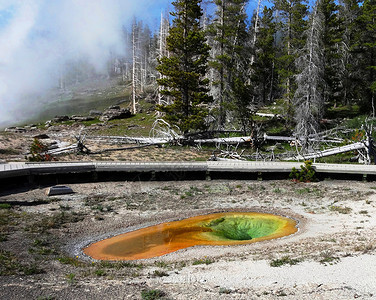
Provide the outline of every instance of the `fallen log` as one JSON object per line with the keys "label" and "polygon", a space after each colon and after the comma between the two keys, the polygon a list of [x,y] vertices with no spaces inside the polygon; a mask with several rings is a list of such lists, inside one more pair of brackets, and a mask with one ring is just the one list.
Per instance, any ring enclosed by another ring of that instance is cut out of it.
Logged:
{"label": "fallen log", "polygon": [[334,148],[329,149],[321,151],[317,151],[305,154],[300,154],[295,157],[290,157],[282,159],[285,160],[296,160],[294,159],[301,160],[307,160],[325,157],[338,154],[345,153],[351,151],[359,150],[363,149],[367,149],[367,147],[364,143],[360,142],[352,144]]}
{"label": "fallen log", "polygon": [[[270,136],[266,134],[264,134],[264,140],[277,141],[293,142],[298,141],[300,142],[304,140],[302,139],[297,139],[296,137],[274,136]],[[343,141],[343,139],[328,139],[316,138],[312,137],[307,139],[309,140],[307,141],[312,142],[333,143],[342,143]]]}

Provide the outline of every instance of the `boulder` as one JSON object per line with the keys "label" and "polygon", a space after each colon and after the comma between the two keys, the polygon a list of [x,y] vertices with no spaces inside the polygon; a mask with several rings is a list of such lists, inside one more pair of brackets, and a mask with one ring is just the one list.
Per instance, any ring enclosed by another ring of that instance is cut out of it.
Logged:
{"label": "boulder", "polygon": [[73,115],[70,119],[77,122],[87,121],[91,121],[95,119],[94,117],[90,116],[77,116]]}
{"label": "boulder", "polygon": [[117,119],[123,119],[131,117],[132,115],[129,109],[120,108],[119,106],[111,106],[110,108],[103,112],[103,113],[99,120],[103,122],[103,121],[107,121]]}
{"label": "boulder", "polygon": [[91,110],[89,113],[89,115],[94,117],[99,116],[103,115],[102,114],[102,112],[100,111],[95,110]]}
{"label": "boulder", "polygon": [[67,116],[54,116],[56,117],[52,120],[56,123],[60,123],[61,122],[68,121],[69,119],[69,117]]}

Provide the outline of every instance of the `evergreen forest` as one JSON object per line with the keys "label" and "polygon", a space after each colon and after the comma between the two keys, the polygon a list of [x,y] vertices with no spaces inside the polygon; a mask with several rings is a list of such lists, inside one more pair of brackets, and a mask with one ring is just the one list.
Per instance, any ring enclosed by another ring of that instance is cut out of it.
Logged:
{"label": "evergreen forest", "polygon": [[[131,32],[124,31],[133,57],[114,59],[111,70],[122,74],[133,82],[133,113],[137,112],[137,99],[146,87],[157,86],[157,108],[162,118],[172,125],[177,125],[184,134],[201,130],[229,130],[234,129],[249,133],[253,128],[255,114],[265,105],[281,107],[286,130],[304,137],[320,131],[320,125],[335,110],[344,107],[351,112],[375,115],[376,70],[376,0],[340,0],[319,0],[310,6],[305,0],[275,0],[262,8],[260,1],[252,16],[247,15],[248,0],[213,0],[210,4],[197,0],[178,0],[172,3],[174,10],[168,14],[162,14],[159,31],[154,33],[139,20],[134,19]],[[212,16],[208,11],[208,6],[214,7]]]}

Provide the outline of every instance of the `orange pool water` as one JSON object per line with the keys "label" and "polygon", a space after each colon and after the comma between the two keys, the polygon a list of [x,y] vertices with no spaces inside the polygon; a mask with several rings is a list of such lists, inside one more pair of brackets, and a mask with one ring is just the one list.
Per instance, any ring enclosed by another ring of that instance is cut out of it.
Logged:
{"label": "orange pool water", "polygon": [[[219,213],[194,217],[177,221],[169,222],[118,235],[92,244],[83,250],[85,254],[99,260],[132,260],[156,257],[182,249],[198,245],[228,245],[245,244],[278,238],[292,234],[297,231],[296,222],[291,219],[275,215],[269,214],[249,212],[229,213]],[[241,234],[239,235],[241,240],[234,239],[232,232],[227,233],[227,227],[232,231],[242,231],[247,232],[245,237]],[[225,233],[223,234],[223,228],[225,228]]]}

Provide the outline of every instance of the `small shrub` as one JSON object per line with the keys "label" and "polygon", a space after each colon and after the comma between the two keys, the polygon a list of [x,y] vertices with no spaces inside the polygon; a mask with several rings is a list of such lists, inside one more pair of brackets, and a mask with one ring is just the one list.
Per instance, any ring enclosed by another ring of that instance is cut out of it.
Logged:
{"label": "small shrub", "polygon": [[316,173],[314,168],[312,165],[312,161],[306,160],[303,165],[300,166],[301,169],[299,171],[294,167],[291,172],[289,176],[292,180],[299,182],[312,182],[317,181],[316,177]]}
{"label": "small shrub", "polygon": [[47,153],[48,149],[48,146],[44,144],[39,140],[35,138],[33,142],[30,147],[30,152],[31,156],[27,157],[28,160],[32,162],[36,162],[49,161],[56,160],[53,156]]}

